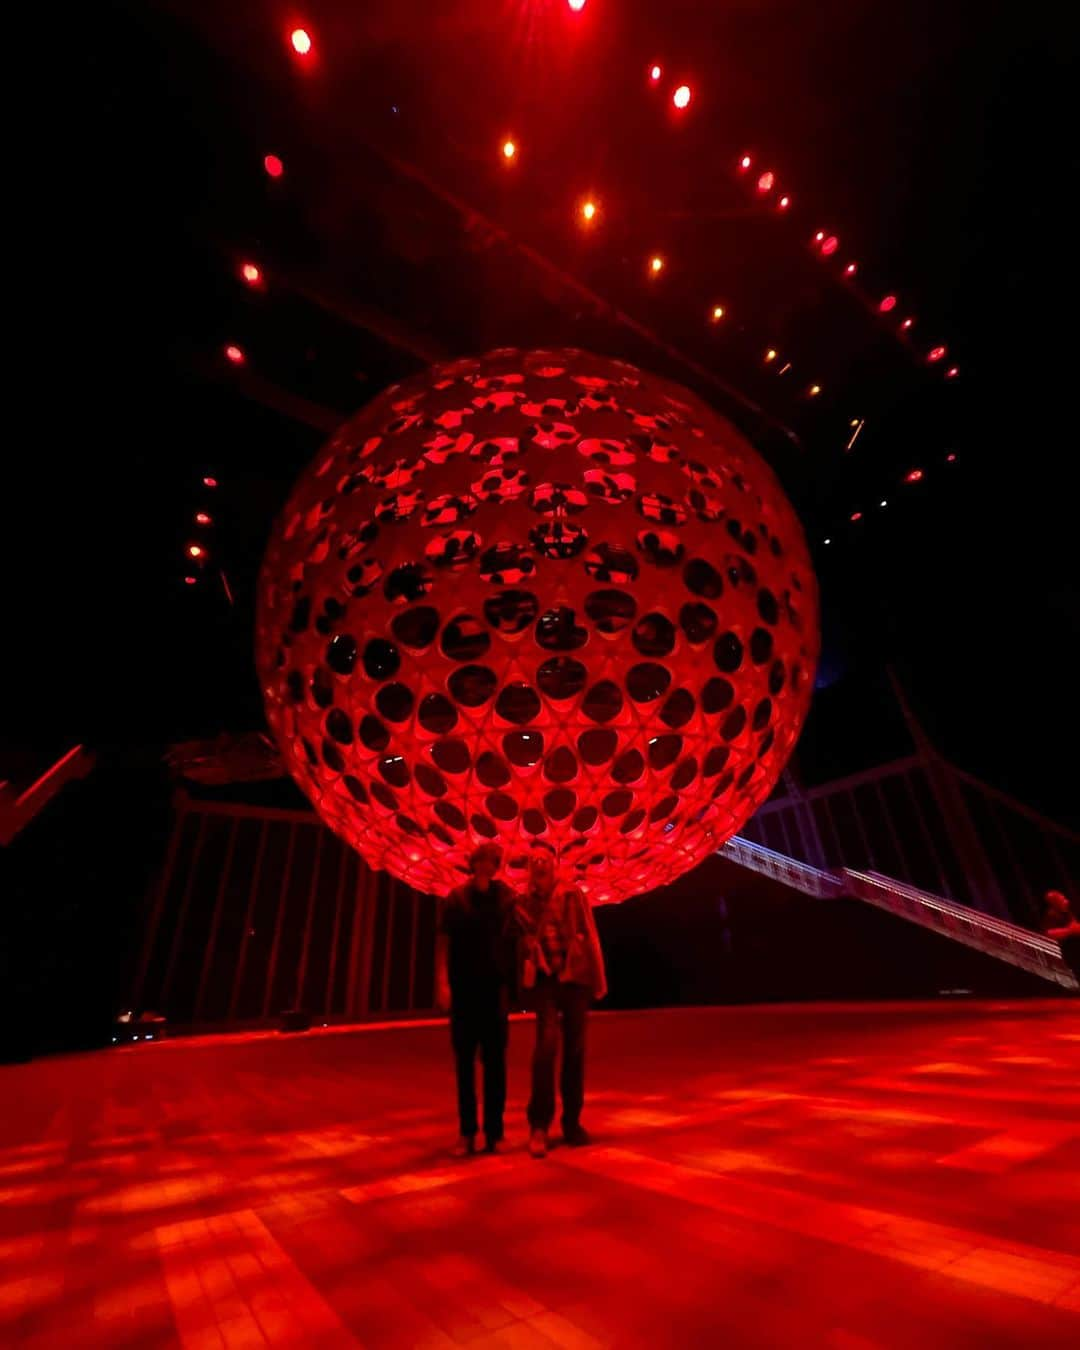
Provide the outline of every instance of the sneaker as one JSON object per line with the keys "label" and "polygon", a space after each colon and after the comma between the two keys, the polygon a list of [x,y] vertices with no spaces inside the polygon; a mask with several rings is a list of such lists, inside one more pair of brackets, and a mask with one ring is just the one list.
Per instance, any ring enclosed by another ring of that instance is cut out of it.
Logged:
{"label": "sneaker", "polygon": [[578,1125],[563,1128],[563,1138],[565,1143],[572,1147],[583,1147],[589,1145],[592,1141],[590,1134],[582,1125]]}
{"label": "sneaker", "polygon": [[534,1129],[530,1135],[529,1146],[530,1155],[535,1158],[542,1158],[546,1156],[548,1143],[546,1130],[540,1129]]}
{"label": "sneaker", "polygon": [[454,1157],[466,1157],[474,1155],[476,1151],[476,1144],[475,1135],[462,1135],[453,1150]]}

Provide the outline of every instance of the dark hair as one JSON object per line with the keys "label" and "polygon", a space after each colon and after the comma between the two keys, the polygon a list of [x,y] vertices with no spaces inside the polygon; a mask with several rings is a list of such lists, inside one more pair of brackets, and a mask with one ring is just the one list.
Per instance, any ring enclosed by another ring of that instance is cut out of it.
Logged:
{"label": "dark hair", "polygon": [[469,854],[468,863],[470,873],[475,872],[478,860],[485,856],[493,856],[496,868],[501,865],[503,853],[501,846],[490,841],[479,845]]}

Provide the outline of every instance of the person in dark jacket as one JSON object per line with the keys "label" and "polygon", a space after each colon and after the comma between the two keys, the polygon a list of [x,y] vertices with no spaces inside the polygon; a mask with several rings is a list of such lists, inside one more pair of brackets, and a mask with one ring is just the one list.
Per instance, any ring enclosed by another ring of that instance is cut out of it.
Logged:
{"label": "person in dark jacket", "polygon": [[456,1152],[461,1156],[474,1154],[479,1126],[475,1074],[477,1053],[483,1065],[483,1126],[487,1153],[495,1153],[503,1137],[508,1033],[509,991],[515,968],[515,939],[512,927],[514,899],[512,890],[496,876],[503,858],[499,846],[484,843],[470,855],[470,881],[450,893],[440,907],[436,945],[436,1006],[450,1012],[451,1039],[456,1067],[460,1141]]}
{"label": "person in dark jacket", "polygon": [[536,1011],[536,1036],[532,1068],[532,1089],[528,1109],[531,1155],[540,1158],[548,1151],[548,1132],[555,1113],[555,1069],[561,1033],[562,1065],[560,1079],[563,1139],[576,1147],[591,1141],[581,1122],[584,1098],[586,1021],[590,1003],[607,993],[604,960],[591,908],[579,889],[557,885],[555,858],[543,848],[535,847],[530,857],[527,892],[517,901],[515,921],[522,934],[519,940],[519,986],[529,1006]]}

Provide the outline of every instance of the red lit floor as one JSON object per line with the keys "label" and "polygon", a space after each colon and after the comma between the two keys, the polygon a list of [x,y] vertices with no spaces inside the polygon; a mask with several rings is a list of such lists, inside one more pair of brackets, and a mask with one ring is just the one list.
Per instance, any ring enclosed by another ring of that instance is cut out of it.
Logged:
{"label": "red lit floor", "polygon": [[449,1052],[444,1027],[163,1043],[0,1068],[0,1344],[51,1347],[263,1346],[686,1347],[1021,1347],[1080,1346],[1080,1002],[680,1010],[595,1017],[590,1052],[592,1148],[531,1160],[524,1151],[523,1103],[530,1025],[512,1027],[510,1146],[505,1156],[456,1162],[445,1154],[453,1133]]}

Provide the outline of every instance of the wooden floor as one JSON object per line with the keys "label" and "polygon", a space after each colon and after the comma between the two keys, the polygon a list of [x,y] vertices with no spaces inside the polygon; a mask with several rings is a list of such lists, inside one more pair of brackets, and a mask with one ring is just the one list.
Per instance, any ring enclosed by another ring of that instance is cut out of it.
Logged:
{"label": "wooden floor", "polygon": [[588,1150],[557,1149],[542,1163],[526,1156],[522,1104],[531,1026],[516,1022],[511,1037],[511,1130],[505,1157],[452,1161],[451,1071],[445,1027],[336,1031],[153,1044],[0,1068],[0,1345],[103,1346],[649,1347],[1038,1347],[1080,1345],[1080,1002],[824,1006],[688,1010],[596,1016],[591,1026],[589,1124],[597,1140]]}

